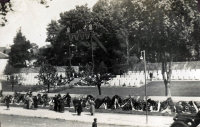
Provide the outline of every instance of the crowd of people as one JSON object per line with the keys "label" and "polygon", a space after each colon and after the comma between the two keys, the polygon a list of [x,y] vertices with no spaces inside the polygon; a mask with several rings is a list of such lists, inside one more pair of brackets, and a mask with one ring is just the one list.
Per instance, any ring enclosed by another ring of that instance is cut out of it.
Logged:
{"label": "crowd of people", "polygon": [[32,92],[28,92],[25,94],[17,93],[17,92],[13,95],[1,96],[1,103],[5,103],[8,110],[10,106],[10,103],[17,104],[22,104],[24,108],[29,109],[36,109],[40,106],[41,107],[47,107],[51,110],[53,110],[57,112],[64,112],[66,107],[67,108],[74,107],[75,112],[79,115],[80,115],[84,108],[89,109],[91,115],[95,115],[95,109],[97,109],[102,108],[106,110],[109,109],[121,109],[124,111],[130,111],[128,110],[137,111],[143,111],[154,112],[169,113],[169,114],[173,112],[178,113],[196,113],[199,111],[200,107],[200,103],[198,102],[190,101],[188,102],[182,101],[175,103],[173,102],[171,98],[169,98],[166,100],[161,102],[159,101],[153,100],[149,98],[146,103],[145,99],[141,97],[135,97],[129,96],[125,98],[121,98],[120,96],[116,95],[111,98],[107,96],[103,98],[96,98],[91,95],[87,95],[86,97],[72,98],[69,93],[65,94],[66,95],[61,96],[61,94],[58,94],[53,97],[49,97],[48,94],[38,94],[35,96],[32,95]]}

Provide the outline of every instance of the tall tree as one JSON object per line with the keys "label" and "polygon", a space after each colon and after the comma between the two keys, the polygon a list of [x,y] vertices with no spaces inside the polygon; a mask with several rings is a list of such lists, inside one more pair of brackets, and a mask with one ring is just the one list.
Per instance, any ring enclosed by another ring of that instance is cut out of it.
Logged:
{"label": "tall tree", "polygon": [[[132,21],[130,20],[131,27],[134,32],[134,40],[138,45],[139,49],[147,51],[147,57],[149,61],[153,61],[154,58],[157,58],[157,62],[162,62],[162,73],[165,86],[165,95],[170,97],[170,86],[172,70],[172,61],[178,61],[185,60],[190,57],[190,53],[188,47],[189,44],[192,44],[191,38],[191,34],[193,31],[194,25],[193,25],[197,15],[199,15],[195,9],[197,9],[194,3],[190,1],[186,0],[170,0],[162,1],[158,0],[144,1],[139,1],[125,0],[130,2],[128,5],[123,4],[123,8],[129,8],[131,15],[128,15],[127,19],[130,19],[134,17],[135,20]],[[139,9],[141,11],[135,11]]]}
{"label": "tall tree", "polygon": [[[73,65],[79,65],[77,64],[81,63],[84,65],[94,60],[96,53],[99,48],[105,52],[106,52],[106,49],[99,39],[99,35],[96,34],[97,26],[99,31],[99,29],[100,29],[96,23],[95,19],[95,15],[91,11],[86,5],[82,6],[78,6],[74,9],[65,12],[60,14],[60,19],[57,21],[52,21],[48,26],[47,31],[48,35],[47,37],[47,41],[51,42],[52,47],[52,51],[54,52],[55,61],[56,61],[60,62],[55,64],[59,65],[71,65],[71,64],[71,60]],[[84,59],[80,59],[80,57],[83,58],[84,56]],[[92,57],[92,54],[94,54],[94,57]],[[94,62],[99,62],[95,60]],[[67,61],[70,61],[69,64],[68,63]],[[92,23],[92,28],[91,26]]]}
{"label": "tall tree", "polygon": [[9,54],[9,64],[10,64],[15,67],[26,67],[26,60],[27,62],[30,58],[30,54],[29,50],[31,47],[30,43],[27,39],[26,41],[25,35],[24,37],[21,31],[21,28],[17,33],[15,38],[14,39],[14,43],[11,47],[11,52]]}
{"label": "tall tree", "polygon": [[[104,12],[109,12],[110,16],[114,22],[112,26],[116,26],[119,28],[115,28],[116,34],[121,43],[119,47],[121,46],[121,48],[126,47],[126,56],[127,64],[131,52],[135,52],[139,56],[141,50],[146,50],[147,54],[147,60],[150,62],[162,62],[162,73],[165,86],[165,95],[170,95],[170,85],[172,70],[171,66],[173,61],[182,61],[189,60],[191,56],[190,50],[194,44],[194,38],[197,42],[199,39],[198,34],[199,18],[199,14],[197,10],[197,1],[181,0],[165,0],[167,1],[153,0],[148,1],[146,0],[111,0],[111,2],[107,4],[109,7],[106,6],[99,8],[101,6],[97,6],[96,12],[103,10],[107,7],[109,11]],[[104,3],[108,0],[99,0],[99,3]]]}

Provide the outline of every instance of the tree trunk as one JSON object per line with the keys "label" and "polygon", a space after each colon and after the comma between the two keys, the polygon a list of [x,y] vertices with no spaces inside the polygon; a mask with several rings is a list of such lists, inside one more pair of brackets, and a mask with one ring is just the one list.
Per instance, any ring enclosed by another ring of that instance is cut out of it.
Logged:
{"label": "tree trunk", "polygon": [[171,96],[171,92],[170,87],[171,86],[170,82],[166,81],[164,81],[165,89],[165,96],[169,96],[170,97]]}
{"label": "tree trunk", "polygon": [[169,55],[170,59],[169,57],[169,62],[167,62],[167,58],[165,57],[167,57],[166,53],[163,54],[162,65],[162,74],[165,87],[165,96],[171,96],[171,92],[170,88],[171,84],[170,85],[171,80],[172,68],[172,59],[171,54],[169,54],[170,56]]}
{"label": "tree trunk", "polygon": [[129,45],[128,36],[126,36],[126,41],[125,39],[127,48],[126,51],[127,49],[127,65],[129,65],[129,60],[130,56],[129,49]]}

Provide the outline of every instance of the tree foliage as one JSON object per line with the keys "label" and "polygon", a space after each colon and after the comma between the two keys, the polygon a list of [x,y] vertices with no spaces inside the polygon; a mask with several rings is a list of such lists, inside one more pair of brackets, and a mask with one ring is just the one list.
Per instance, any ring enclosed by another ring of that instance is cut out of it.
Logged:
{"label": "tree foliage", "polygon": [[56,67],[55,69],[52,65],[44,63],[43,63],[40,68],[38,78],[41,83],[42,81],[42,83],[45,87],[46,85],[48,89],[48,93],[50,88],[50,87],[55,85],[56,81],[57,81],[56,78],[56,73],[57,75],[56,71]]}
{"label": "tree foliage", "polygon": [[190,48],[193,43],[193,38],[191,33],[195,32],[194,31],[194,22],[199,21],[199,14],[196,7],[197,3],[186,0],[169,0],[165,1],[155,0],[148,1],[144,0],[139,1],[135,0],[136,1],[128,0],[120,1],[122,9],[121,14],[124,16],[123,20],[125,20],[126,26],[130,32],[124,35],[134,35],[130,36],[129,40],[133,39],[133,41],[137,46],[139,51],[146,50],[147,60],[151,62],[162,62],[162,70],[163,78],[166,88],[166,95],[170,94],[169,90],[171,78],[171,67],[172,61],[181,61],[190,60],[191,56]]}
{"label": "tree foliage", "polygon": [[12,6],[12,4],[10,0],[0,0],[0,18],[1,18],[0,22],[0,26],[5,26],[6,22],[8,22],[6,18],[6,16],[9,11],[13,11]]}
{"label": "tree foliage", "polygon": [[30,54],[29,50],[31,47],[30,42],[27,40],[26,40],[25,36],[22,35],[21,28],[17,33],[14,39],[14,43],[11,47],[11,52],[9,54],[9,64],[13,66],[14,67],[26,67],[26,60],[27,62],[30,58]]}
{"label": "tree foliage", "polygon": [[[117,66],[117,64],[124,64],[129,65],[139,60],[135,57],[140,57],[140,51],[145,50],[146,52],[146,57],[148,62],[158,62],[162,63],[162,70],[163,78],[166,88],[166,95],[170,93],[167,89],[170,87],[171,75],[171,65],[173,61],[179,61],[198,60],[200,52],[199,47],[200,37],[199,39],[200,15],[197,9],[197,1],[183,0],[167,0],[163,1],[159,0],[99,0],[93,7],[91,11],[87,6],[78,6],[74,9],[60,14],[60,19],[57,21],[52,21],[47,28],[48,34],[47,40],[51,42],[52,46],[52,51],[55,56],[55,60],[61,62],[56,65],[63,65],[66,57],[66,61],[71,54],[70,45],[74,44],[76,48],[76,52],[72,55],[78,54],[78,59],[73,58],[75,64],[79,63],[86,64],[91,62],[91,40],[68,41],[70,40],[66,34],[68,26],[70,27],[72,33],[74,33],[85,30],[84,27],[91,23],[93,26],[93,31],[107,51],[106,53],[98,44],[92,43],[93,45],[95,64],[104,63],[104,66],[108,67],[108,71],[111,71],[113,66]],[[95,71],[99,71],[97,65]]]}
{"label": "tree foliage", "polygon": [[[54,55],[53,58],[58,63],[51,63],[58,65],[68,65],[68,61],[71,56],[72,58],[72,65],[79,65],[80,63],[85,66],[87,64],[92,62],[92,49],[94,54],[94,59],[95,65],[101,62],[103,62],[109,67],[121,60],[121,56],[122,52],[119,43],[119,41],[116,36],[116,29],[117,27],[115,23],[113,23],[111,14],[108,3],[103,3],[99,2],[94,6],[92,11],[86,6],[78,6],[74,9],[60,14],[60,19],[57,21],[53,21],[48,25],[47,32],[48,38],[47,36],[47,41],[51,42],[52,47],[52,51]],[[76,33],[90,32],[90,37],[87,39],[70,41],[70,39],[67,35],[67,28],[70,27],[71,34]],[[93,31],[91,36],[91,31],[88,31],[89,24],[92,24]],[[73,45],[73,47],[70,46]]]}

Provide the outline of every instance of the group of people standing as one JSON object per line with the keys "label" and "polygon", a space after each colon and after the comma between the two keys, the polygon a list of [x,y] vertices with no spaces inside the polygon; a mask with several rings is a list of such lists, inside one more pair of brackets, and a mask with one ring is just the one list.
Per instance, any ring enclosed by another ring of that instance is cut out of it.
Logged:
{"label": "group of people standing", "polygon": [[95,113],[95,103],[94,98],[90,97],[89,97],[85,100],[83,100],[79,98],[80,99],[74,99],[73,102],[74,107],[75,111],[76,113],[77,111],[77,115],[81,115],[82,110],[83,112],[83,107],[86,107],[87,103],[89,106],[89,110],[91,115],[94,115]]}
{"label": "group of people standing", "polygon": [[25,96],[24,100],[25,98],[25,103],[24,108],[28,109],[32,109],[33,108],[33,104],[36,105],[36,102],[33,102],[33,98],[32,93],[30,90]]}
{"label": "group of people standing", "polygon": [[64,112],[64,107],[70,107],[71,99],[71,95],[70,97],[69,93],[68,93],[62,97],[60,94],[54,96],[52,100],[50,102],[50,109],[51,109],[57,112]]}

